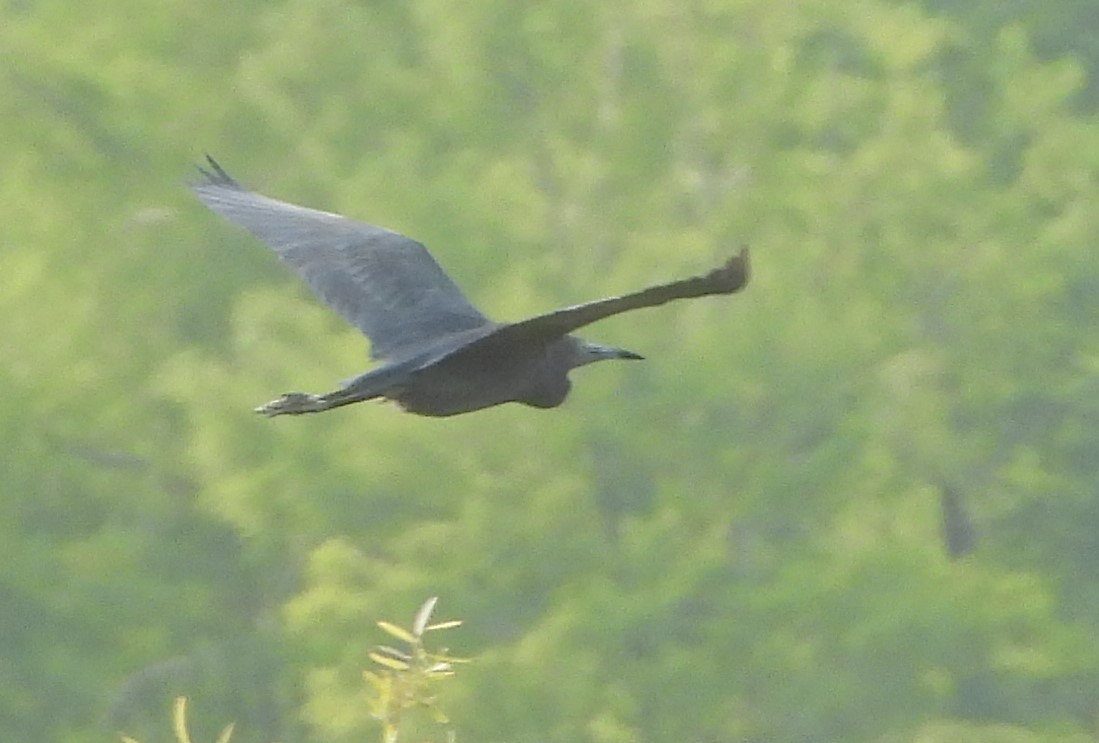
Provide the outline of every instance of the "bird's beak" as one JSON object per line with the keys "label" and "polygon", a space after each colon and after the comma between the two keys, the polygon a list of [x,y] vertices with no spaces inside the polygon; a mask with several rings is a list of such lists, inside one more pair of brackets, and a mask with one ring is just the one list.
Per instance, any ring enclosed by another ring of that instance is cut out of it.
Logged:
{"label": "bird's beak", "polygon": [[611,359],[643,360],[644,357],[634,352],[619,348],[590,343],[586,343],[586,349],[592,361]]}

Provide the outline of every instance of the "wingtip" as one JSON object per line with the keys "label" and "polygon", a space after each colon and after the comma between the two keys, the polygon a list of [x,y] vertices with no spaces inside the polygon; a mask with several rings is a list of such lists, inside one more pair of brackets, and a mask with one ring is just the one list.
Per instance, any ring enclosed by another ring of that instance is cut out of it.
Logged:
{"label": "wingtip", "polygon": [[743,274],[742,286],[746,285],[749,281],[751,277],[751,269],[750,250],[748,246],[743,245],[737,257]]}
{"label": "wingtip", "polygon": [[202,181],[198,183],[192,184],[192,188],[200,188],[206,186],[221,186],[241,190],[242,188],[238,182],[228,174],[216,160],[208,153],[204,153],[206,168],[202,165],[195,165],[196,169],[202,177]]}
{"label": "wingtip", "polygon": [[208,152],[204,154],[206,162],[214,173],[219,176],[226,179],[232,180],[216,160]]}
{"label": "wingtip", "polygon": [[715,271],[723,286],[725,293],[733,293],[742,289],[749,283],[751,275],[750,249],[745,244],[739,252],[728,260],[725,265]]}

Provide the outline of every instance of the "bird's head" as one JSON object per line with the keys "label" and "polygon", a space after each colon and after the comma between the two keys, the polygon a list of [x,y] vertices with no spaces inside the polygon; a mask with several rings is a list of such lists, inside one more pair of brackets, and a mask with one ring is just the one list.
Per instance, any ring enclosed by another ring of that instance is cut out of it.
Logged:
{"label": "bird's head", "polygon": [[603,360],[616,359],[642,360],[644,357],[634,352],[619,348],[592,343],[581,339],[576,339],[574,360],[573,367],[577,367]]}

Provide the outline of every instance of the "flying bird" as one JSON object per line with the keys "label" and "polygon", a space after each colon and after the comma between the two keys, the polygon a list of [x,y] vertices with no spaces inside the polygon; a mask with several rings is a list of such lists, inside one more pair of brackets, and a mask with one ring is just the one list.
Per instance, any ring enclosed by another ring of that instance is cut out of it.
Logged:
{"label": "flying bird", "polygon": [[541,409],[560,406],[570,390],[569,372],[576,367],[609,359],[642,359],[632,351],[593,343],[570,334],[577,329],[616,314],[686,298],[735,293],[745,286],[750,275],[747,248],[705,275],[654,286],[640,291],[567,307],[513,323],[495,323],[474,307],[421,243],[394,232],[337,215],[277,200],[245,189],[208,155],[208,168],[199,168],[202,179],[191,187],[204,205],[263,241],[299,274],[316,295],[369,339],[372,358],[384,363],[350,380],[337,390],[323,394],[288,393],[255,409],[266,416],[313,413],[376,398],[390,399],[409,412],[426,416],[451,416],[514,401]]}

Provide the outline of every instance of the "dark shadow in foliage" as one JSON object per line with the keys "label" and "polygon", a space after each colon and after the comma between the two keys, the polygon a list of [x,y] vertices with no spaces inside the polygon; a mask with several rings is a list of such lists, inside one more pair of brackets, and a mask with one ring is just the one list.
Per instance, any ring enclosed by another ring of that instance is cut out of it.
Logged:
{"label": "dark shadow in foliage", "polygon": [[963,557],[973,552],[976,546],[976,532],[968,506],[959,490],[948,485],[940,487],[941,526],[944,544],[948,556],[952,559]]}
{"label": "dark shadow in foliage", "polygon": [[236,721],[235,743],[260,743],[265,741],[303,739],[303,731],[293,718],[297,703],[282,691],[280,677],[284,665],[277,639],[256,635],[201,646],[188,653],[151,664],[134,672],[115,690],[102,724],[108,731],[123,731],[144,743],[172,739],[165,730],[164,712],[177,697],[186,696],[203,710],[203,714],[191,721],[195,740],[213,740],[220,727],[218,721],[229,719]]}

